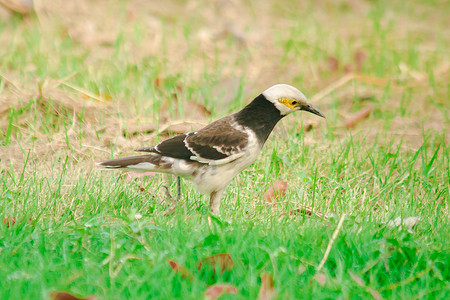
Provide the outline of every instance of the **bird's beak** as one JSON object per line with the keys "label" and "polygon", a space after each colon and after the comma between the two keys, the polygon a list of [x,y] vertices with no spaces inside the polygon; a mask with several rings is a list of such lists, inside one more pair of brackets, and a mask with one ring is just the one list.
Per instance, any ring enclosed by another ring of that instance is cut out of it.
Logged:
{"label": "bird's beak", "polygon": [[302,107],[302,110],[307,111],[314,114],[324,118],[327,118],[324,115],[318,108],[311,104],[309,104]]}

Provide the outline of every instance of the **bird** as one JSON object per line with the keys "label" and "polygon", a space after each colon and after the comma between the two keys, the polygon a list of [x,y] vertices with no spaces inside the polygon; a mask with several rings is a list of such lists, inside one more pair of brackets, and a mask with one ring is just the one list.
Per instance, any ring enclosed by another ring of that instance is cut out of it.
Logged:
{"label": "bird", "polygon": [[147,172],[151,171],[171,174],[192,180],[196,190],[202,193],[209,194],[210,202],[210,209],[212,214],[219,214],[221,197],[225,189],[234,177],[247,168],[256,160],[270,134],[277,123],[286,116],[297,111],[305,111],[316,115],[325,118],[324,114],[315,106],[311,104],[300,90],[288,84],[276,84],[262,92],[240,111],[217,120],[197,131],[188,132],[165,140],[156,145],[135,150],[135,151],[147,153],[143,155],[108,160],[97,163],[98,167],[105,169],[117,169],[136,172]]}

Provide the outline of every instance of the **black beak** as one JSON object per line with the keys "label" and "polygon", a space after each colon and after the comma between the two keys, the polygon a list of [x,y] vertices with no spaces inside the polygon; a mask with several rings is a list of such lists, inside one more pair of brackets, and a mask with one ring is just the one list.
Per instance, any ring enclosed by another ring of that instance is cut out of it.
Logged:
{"label": "black beak", "polygon": [[303,105],[302,110],[307,111],[314,114],[319,116],[325,118],[324,114],[316,107],[314,105],[310,104],[304,106]]}

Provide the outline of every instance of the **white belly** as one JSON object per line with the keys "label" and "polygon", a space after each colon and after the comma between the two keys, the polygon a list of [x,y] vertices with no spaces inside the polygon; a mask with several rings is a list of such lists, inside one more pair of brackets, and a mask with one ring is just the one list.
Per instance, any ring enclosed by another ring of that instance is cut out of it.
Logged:
{"label": "white belly", "polygon": [[212,165],[206,165],[200,169],[196,176],[192,179],[195,186],[200,192],[205,193],[210,193],[214,191],[218,191],[224,189],[230,182],[235,176],[248,167],[255,161],[262,147],[254,147],[251,151],[247,151],[246,155],[243,156],[229,163],[222,165],[210,166]]}

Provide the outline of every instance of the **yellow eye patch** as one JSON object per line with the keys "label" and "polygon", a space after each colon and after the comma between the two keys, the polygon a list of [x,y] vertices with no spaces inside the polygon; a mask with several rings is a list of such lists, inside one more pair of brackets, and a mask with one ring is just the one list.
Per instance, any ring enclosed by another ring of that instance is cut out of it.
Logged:
{"label": "yellow eye patch", "polygon": [[290,98],[279,98],[278,101],[279,102],[283,104],[288,107],[288,108],[293,109],[297,106],[298,103],[299,102]]}

